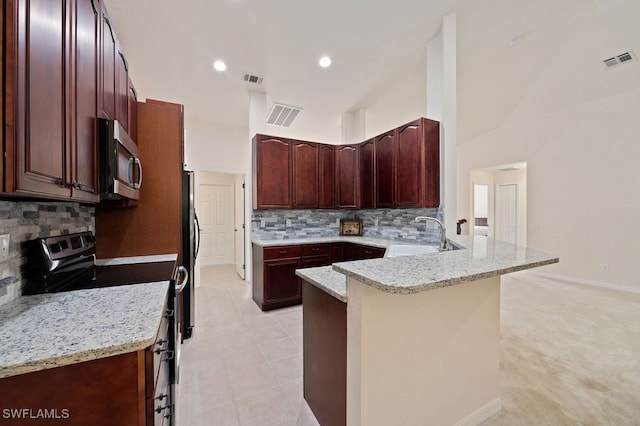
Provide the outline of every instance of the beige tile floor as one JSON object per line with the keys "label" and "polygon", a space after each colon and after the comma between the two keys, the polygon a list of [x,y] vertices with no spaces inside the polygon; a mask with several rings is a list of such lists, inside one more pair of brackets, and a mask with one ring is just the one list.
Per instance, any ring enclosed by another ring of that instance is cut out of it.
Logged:
{"label": "beige tile floor", "polygon": [[[485,425],[550,425],[599,424],[640,425],[640,295],[567,283],[519,273],[503,276],[501,289],[501,388],[503,411]],[[318,425],[302,396],[302,311],[300,306],[262,313],[251,299],[249,284],[239,279],[231,265],[203,268],[201,275],[202,286],[196,292],[196,326],[193,337],[184,344],[178,406],[179,426],[261,425]]]}
{"label": "beige tile floor", "polygon": [[201,285],[196,292],[196,324],[193,337],[184,343],[182,355],[178,407],[179,426],[275,425],[308,426],[319,425],[303,398],[302,383],[302,306],[285,308],[265,313],[260,310],[251,298],[249,283],[240,280],[233,266],[204,267],[201,272]]}

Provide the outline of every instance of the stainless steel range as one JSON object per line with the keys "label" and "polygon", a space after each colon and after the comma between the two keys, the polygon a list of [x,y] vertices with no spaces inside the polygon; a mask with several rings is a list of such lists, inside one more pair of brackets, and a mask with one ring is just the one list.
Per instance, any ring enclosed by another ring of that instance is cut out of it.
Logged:
{"label": "stainless steel range", "polygon": [[[70,291],[94,288],[137,284],[142,283],[170,281],[167,313],[170,331],[168,345],[164,348],[163,361],[169,363],[171,394],[164,397],[170,400],[159,401],[155,410],[166,410],[169,424],[175,424],[175,387],[179,379],[180,351],[180,327],[179,322],[182,316],[177,298],[188,282],[188,272],[183,266],[177,266],[176,260],[148,261],[154,257],[145,256],[140,258],[143,262],[136,262],[134,257],[132,262],[107,262],[107,264],[96,265],[96,239],[90,231],[38,239],[27,242],[27,279],[26,294],[35,294]],[[159,259],[168,258],[160,255]]]}

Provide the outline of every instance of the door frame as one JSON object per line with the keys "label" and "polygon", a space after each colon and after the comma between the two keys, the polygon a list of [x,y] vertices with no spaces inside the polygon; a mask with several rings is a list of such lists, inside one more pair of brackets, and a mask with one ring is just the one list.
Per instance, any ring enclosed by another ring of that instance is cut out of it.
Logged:
{"label": "door frame", "polygon": [[470,213],[469,234],[473,236],[475,233],[475,185],[484,185],[488,187],[488,201],[487,199],[488,206],[487,217],[488,229],[488,233],[487,237],[492,238],[494,237],[495,223],[494,213],[495,197],[494,191],[495,185],[493,181],[489,182],[483,180],[471,181],[471,186],[470,197],[471,195]]}
{"label": "door frame", "polygon": [[[243,226],[245,237],[243,243],[243,251],[245,270],[245,275],[242,279],[247,281],[247,270],[248,266],[247,257],[247,238],[249,234],[247,231],[247,225],[248,221],[246,209],[247,201],[247,173],[238,171],[239,172],[225,170],[211,169],[195,169],[194,172],[195,176],[194,205],[196,209],[196,213],[201,217],[201,213],[199,208],[200,200],[201,173],[216,173],[236,176],[240,176],[245,184],[244,191],[244,199],[240,200],[236,199],[234,190],[234,208],[239,208],[240,205],[244,212],[243,217]],[[195,282],[196,287],[200,287],[200,271],[201,265],[198,257],[194,266]]]}

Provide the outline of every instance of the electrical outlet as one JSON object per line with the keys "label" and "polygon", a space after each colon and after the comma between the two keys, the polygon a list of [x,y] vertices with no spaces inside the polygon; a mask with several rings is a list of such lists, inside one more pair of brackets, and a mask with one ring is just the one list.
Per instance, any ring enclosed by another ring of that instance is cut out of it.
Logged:
{"label": "electrical outlet", "polygon": [[0,261],[8,260],[9,256],[9,251],[10,235],[8,234],[2,234],[4,235],[0,235]]}
{"label": "electrical outlet", "polygon": [[286,219],[286,225],[287,227],[291,227],[292,223],[290,219]]}
{"label": "electrical outlet", "polygon": [[608,264],[603,264],[601,268],[601,271],[604,272],[610,272],[610,265]]}
{"label": "electrical outlet", "polygon": [[265,228],[266,224],[264,219],[261,219],[260,222],[260,226],[261,228]]}
{"label": "electrical outlet", "polygon": [[376,218],[374,220],[375,225],[373,226],[378,227],[379,221],[379,220],[380,219]]}

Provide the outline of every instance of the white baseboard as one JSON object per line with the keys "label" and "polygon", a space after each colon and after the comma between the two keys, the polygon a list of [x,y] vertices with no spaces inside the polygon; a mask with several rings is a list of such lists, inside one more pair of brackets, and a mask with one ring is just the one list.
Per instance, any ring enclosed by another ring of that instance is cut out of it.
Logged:
{"label": "white baseboard", "polygon": [[574,283],[616,290],[633,293],[640,294],[640,288],[636,287],[622,285],[580,278],[532,270],[528,270],[527,273],[541,277],[548,278]]}
{"label": "white baseboard", "polygon": [[456,423],[455,422],[455,426],[474,426],[478,425],[482,423],[502,410],[501,399],[502,398],[498,397],[473,412],[461,420]]}

